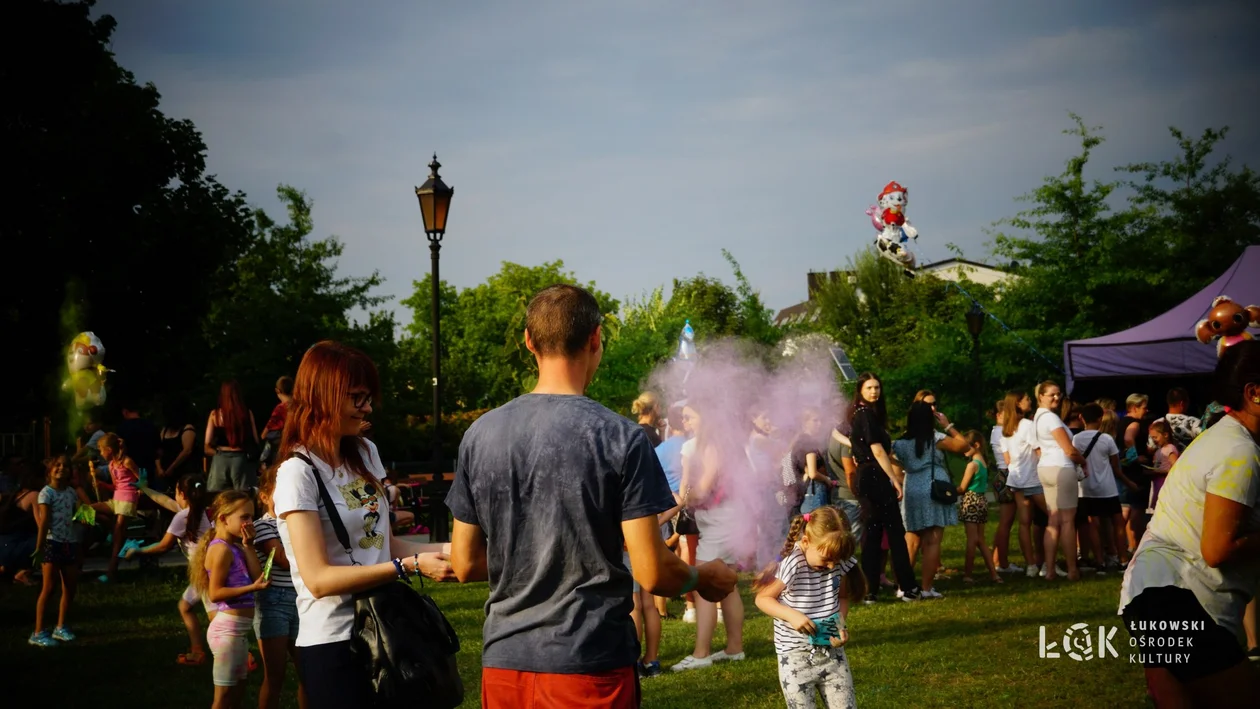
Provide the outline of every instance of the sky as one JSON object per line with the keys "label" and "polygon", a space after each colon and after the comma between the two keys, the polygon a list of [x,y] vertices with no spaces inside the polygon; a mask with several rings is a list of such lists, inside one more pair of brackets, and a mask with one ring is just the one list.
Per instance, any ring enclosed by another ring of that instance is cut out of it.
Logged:
{"label": "sky", "polygon": [[282,219],[274,187],[292,183],[314,199],[315,237],[336,235],[346,247],[338,266],[341,275],[379,274],[402,324],[412,316],[397,303],[429,269],[429,255],[413,187],[424,182],[434,151],[455,191],[441,257],[441,278],[462,289],[482,282],[506,261],[530,265],[561,259],[576,276],[625,301],[699,272],[734,283],[720,250],[729,249],[767,305],[777,310],[806,298],[806,272],[841,267],[876,236],[864,211],[890,179],[906,185],[920,263],[948,258],[950,242],[972,260],[991,261],[985,228],[1022,208],[1015,199],[1061,171],[1079,143],[1063,133],[1074,110],[1106,137],[1091,163],[1090,177],[1115,180],[1114,166],[1175,157],[1171,124],[1197,136],[1206,128],[1232,127],[1220,151],[1260,168],[1260,127],[1254,117],[1260,68],[1248,49],[1260,29],[1259,14],[1242,2],[928,0],[743,2],[415,1],[332,2],[327,0],[99,0],[96,10],[119,20],[112,47],[122,65],[160,89],[164,114],[193,120],[208,145],[209,173]]}

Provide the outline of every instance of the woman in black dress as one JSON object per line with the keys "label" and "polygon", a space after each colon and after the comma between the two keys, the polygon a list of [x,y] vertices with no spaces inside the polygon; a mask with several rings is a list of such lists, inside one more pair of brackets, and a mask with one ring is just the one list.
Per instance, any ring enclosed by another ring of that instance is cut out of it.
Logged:
{"label": "woman in black dress", "polygon": [[[851,416],[852,428],[852,454],[858,469],[858,489],[854,491],[859,498],[867,524],[862,544],[862,566],[867,578],[878,579],[882,568],[881,543],[886,532],[897,583],[902,593],[901,600],[910,601],[918,600],[920,591],[909,556],[905,540],[905,531],[898,502],[902,495],[902,483],[890,457],[891,441],[886,429],[887,418],[880,381],[872,372],[859,375]],[[869,604],[875,602],[878,585],[872,584],[871,592],[863,602]]]}

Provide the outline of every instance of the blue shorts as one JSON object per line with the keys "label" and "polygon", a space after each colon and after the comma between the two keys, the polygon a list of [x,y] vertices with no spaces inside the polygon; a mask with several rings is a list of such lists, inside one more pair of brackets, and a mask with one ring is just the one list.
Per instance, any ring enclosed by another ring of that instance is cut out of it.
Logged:
{"label": "blue shorts", "polygon": [[254,622],[255,632],[260,640],[278,637],[287,637],[292,640],[296,640],[298,634],[299,622],[296,600],[296,591],[293,587],[271,586],[256,594],[257,603]]}
{"label": "blue shorts", "polygon": [[1044,487],[1040,484],[1028,487],[1021,487],[1007,486],[1010,490],[1021,493],[1026,497],[1037,495],[1044,495]]}
{"label": "blue shorts", "polygon": [[632,583],[633,593],[638,594],[640,590],[640,585],[637,580],[633,580],[630,557],[628,551],[623,551],[623,563],[627,570],[631,572],[632,576]]}

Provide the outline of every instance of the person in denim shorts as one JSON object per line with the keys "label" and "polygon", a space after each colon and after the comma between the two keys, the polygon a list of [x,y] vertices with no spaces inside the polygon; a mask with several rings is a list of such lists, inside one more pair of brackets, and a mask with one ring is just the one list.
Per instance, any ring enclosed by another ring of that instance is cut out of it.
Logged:
{"label": "person in denim shorts", "polygon": [[[256,594],[257,610],[254,618],[255,630],[263,660],[264,678],[260,691],[259,706],[271,709],[280,706],[280,695],[284,684],[288,656],[293,655],[295,667],[297,663],[296,639],[298,635],[299,621],[296,602],[297,596],[290,573],[290,564],[278,533],[272,497],[275,485],[275,468],[264,471],[260,479],[259,500],[266,513],[254,521],[255,533],[255,549],[263,565],[274,548],[275,554],[270,572],[271,586]],[[305,691],[299,677],[299,693],[301,705],[305,706]]]}

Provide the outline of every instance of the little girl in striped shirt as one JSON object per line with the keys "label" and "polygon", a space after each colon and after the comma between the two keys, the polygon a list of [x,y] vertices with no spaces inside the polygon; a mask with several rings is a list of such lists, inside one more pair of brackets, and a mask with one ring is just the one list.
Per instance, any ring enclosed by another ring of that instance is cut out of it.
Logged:
{"label": "little girl in striped shirt", "polygon": [[764,613],[774,618],[774,641],[778,659],[780,684],[789,709],[803,709],[816,707],[815,693],[821,693],[826,706],[832,709],[856,706],[853,679],[843,647],[849,638],[845,622],[850,602],[865,597],[867,583],[854,555],[856,544],[844,515],[833,507],[825,506],[793,518],[780,563],[765,570],[758,579],[756,605]]}

